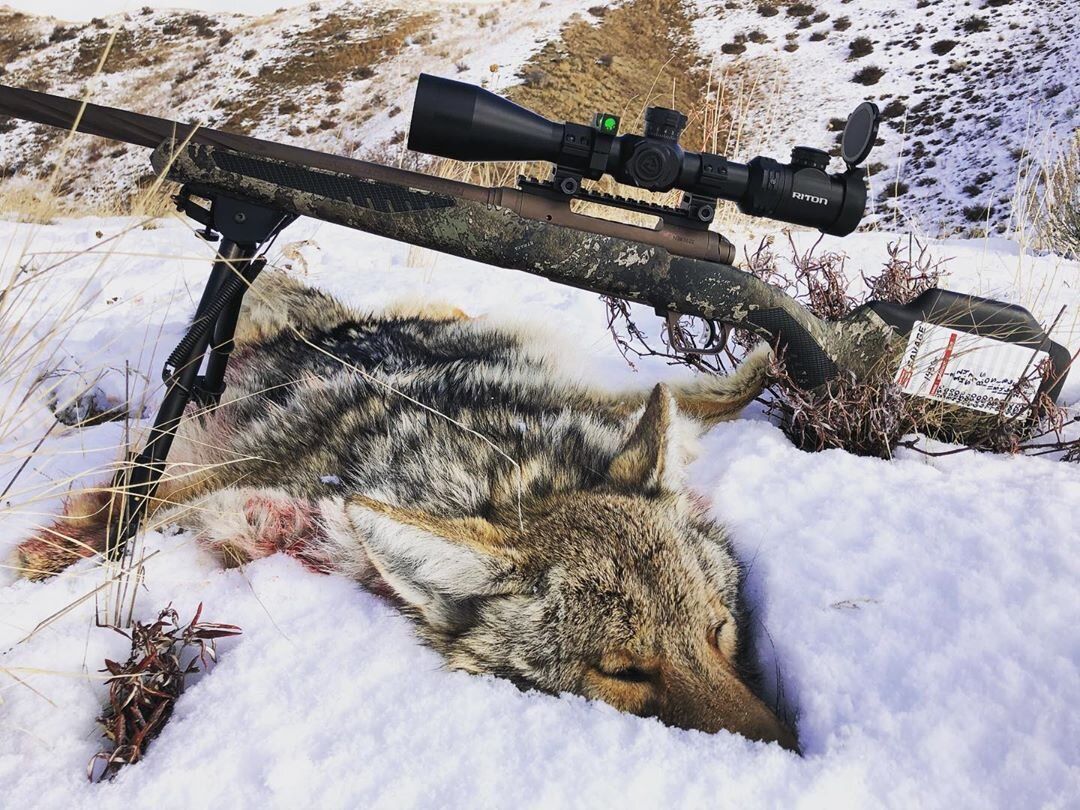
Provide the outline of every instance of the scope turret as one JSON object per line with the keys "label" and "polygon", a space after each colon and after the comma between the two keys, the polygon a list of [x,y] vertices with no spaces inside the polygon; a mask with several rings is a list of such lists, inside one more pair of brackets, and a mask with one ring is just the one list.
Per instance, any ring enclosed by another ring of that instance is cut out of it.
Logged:
{"label": "scope turret", "polygon": [[863,217],[867,193],[864,170],[859,168],[875,142],[880,117],[876,106],[866,101],[849,117],[840,148],[847,168],[843,173],[827,173],[828,154],[809,147],[795,147],[790,164],[758,156],[745,165],[711,153],[686,151],[677,143],[687,119],[681,112],[659,107],[647,108],[644,135],[616,134],[617,118],[600,114],[595,125],[557,123],[479,87],[422,73],[418,81],[408,145],[414,151],[465,161],[546,161],[556,165],[553,187],[569,197],[579,192],[581,179],[597,180],[606,173],[621,183],[652,191],[683,190],[695,204],[686,206],[703,224],[711,220],[717,198],[732,201],[746,214],[817,228],[824,233],[841,236],[853,232]]}

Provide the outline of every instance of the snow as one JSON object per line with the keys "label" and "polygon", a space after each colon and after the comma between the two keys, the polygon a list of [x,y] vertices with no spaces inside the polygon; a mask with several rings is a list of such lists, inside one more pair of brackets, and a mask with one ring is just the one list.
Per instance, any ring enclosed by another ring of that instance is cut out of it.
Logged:
{"label": "snow", "polygon": [[[115,14],[134,13],[146,7],[164,11],[187,9],[220,14],[235,13],[249,15],[268,14],[284,8],[307,5],[304,0],[100,0],[91,5],[73,0],[9,0],[4,5],[19,11],[52,17],[66,21],[87,21],[95,17],[107,17]],[[500,0],[452,0],[455,6],[478,5],[496,5]],[[443,0],[412,0],[410,6],[437,5]]]}
{"label": "snow", "polygon": [[[751,564],[751,594],[771,643],[766,669],[779,668],[785,693],[798,714],[804,758],[732,735],[680,731],[575,697],[522,693],[506,681],[445,671],[393,608],[344,579],[315,575],[283,556],[224,571],[183,536],[148,535],[146,587],[136,601],[136,616],[147,621],[170,600],[187,618],[202,601],[207,620],[239,624],[245,634],[220,643],[220,664],[182,695],[173,718],[141,764],[125,768],[113,783],[88,785],[84,766],[100,744],[94,722],[105,694],[99,671],[103,658],[125,658],[127,640],[93,624],[93,598],[33,634],[38,623],[103,583],[102,572],[85,562],[47,583],[18,582],[8,568],[0,576],[0,781],[9,807],[177,807],[211,795],[220,806],[316,807],[661,806],[1067,806],[1080,791],[1078,594],[1080,466],[1046,459],[967,454],[931,459],[906,451],[892,461],[799,452],[757,410],[708,434],[689,478],[731,528],[739,554]],[[148,231],[114,219],[65,221],[49,227],[0,222],[0,243],[9,245],[5,275],[25,243],[38,269],[128,228],[107,255],[80,255],[38,279],[37,325],[22,325],[37,342],[35,369],[108,367],[112,386],[127,362],[150,381],[179,336],[207,268],[210,249],[175,220]],[[546,326],[553,349],[574,372],[613,386],[677,377],[687,371],[645,361],[631,372],[611,345],[596,296],[522,274],[492,269],[304,220],[292,226],[272,256],[292,256],[293,271],[359,305],[376,307],[406,296],[440,297],[474,315]],[[1080,347],[1080,263],[1028,255],[1003,241],[935,242],[934,255],[951,257],[949,288],[1016,299],[1045,321],[1068,305],[1055,336],[1073,351]],[[113,461],[124,438],[121,423],[53,432],[0,506],[0,555],[6,556],[34,523],[57,507],[67,478]],[[0,441],[0,487],[52,422],[45,404],[33,398],[16,410],[30,379],[0,387],[1,416],[21,419]],[[889,234],[864,233],[823,245],[849,253],[850,276],[882,264]],[[1062,398],[1074,408],[1080,403],[1080,375],[1073,373]],[[794,235],[804,249],[815,234]]]}
{"label": "snow", "polygon": [[107,0],[89,5],[71,0],[10,0],[5,5],[16,10],[53,17],[66,21],[87,21],[94,17],[102,17],[114,14],[137,12],[144,7],[166,10],[180,9],[251,14],[267,13],[280,8],[303,4],[294,0],[229,0],[225,2],[214,2],[210,0],[167,0],[161,3],[154,0]]}

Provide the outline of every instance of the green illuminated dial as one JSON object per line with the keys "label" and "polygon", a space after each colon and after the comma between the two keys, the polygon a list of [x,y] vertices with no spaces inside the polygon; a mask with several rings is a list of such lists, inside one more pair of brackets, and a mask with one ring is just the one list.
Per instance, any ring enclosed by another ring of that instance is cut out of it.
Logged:
{"label": "green illuminated dial", "polygon": [[613,135],[618,132],[619,124],[619,117],[611,114],[603,113],[597,113],[595,126],[602,132]]}

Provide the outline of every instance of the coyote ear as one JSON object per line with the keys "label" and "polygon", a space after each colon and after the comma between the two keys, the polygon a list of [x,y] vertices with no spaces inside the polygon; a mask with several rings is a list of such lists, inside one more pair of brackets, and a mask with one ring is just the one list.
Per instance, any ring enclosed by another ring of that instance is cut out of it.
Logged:
{"label": "coyote ear", "polygon": [[626,443],[609,465],[608,474],[610,481],[619,487],[653,494],[674,488],[674,468],[671,437],[675,408],[675,404],[667,386],[657,383],[650,396],[643,414]]}
{"label": "coyote ear", "polygon": [[387,585],[405,602],[419,611],[428,623],[442,627],[453,625],[458,605],[478,596],[489,596],[511,591],[514,560],[506,547],[504,533],[491,523],[480,518],[445,519],[358,496],[348,499],[347,514],[364,545],[371,562]]}

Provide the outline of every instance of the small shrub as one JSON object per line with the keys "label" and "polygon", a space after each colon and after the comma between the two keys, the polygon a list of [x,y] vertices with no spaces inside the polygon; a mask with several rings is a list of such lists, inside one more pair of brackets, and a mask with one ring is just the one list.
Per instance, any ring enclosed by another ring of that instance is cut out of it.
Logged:
{"label": "small shrub", "polygon": [[541,69],[537,68],[526,71],[522,76],[523,84],[528,87],[541,87],[546,84],[548,77],[547,73]]}
{"label": "small shrub", "polygon": [[909,190],[909,185],[901,181],[896,183],[895,181],[886,185],[882,193],[882,198],[895,198],[906,194]]}
{"label": "small shrub", "polygon": [[764,17],[771,17],[776,16],[779,12],[776,6],[770,3],[762,3],[758,5],[757,10],[760,15]]}
{"label": "small shrub", "polygon": [[953,40],[940,40],[931,45],[931,50],[935,55],[942,56],[952,51],[958,43]]}
{"label": "small shrub", "polygon": [[893,99],[882,109],[881,113],[884,118],[889,119],[902,117],[906,111],[906,106],[900,99]]}
{"label": "small shrub", "polygon": [[977,223],[986,221],[988,212],[987,207],[976,205],[965,207],[962,212],[967,222]]}
{"label": "small shrub", "polygon": [[80,29],[76,26],[56,26],[49,35],[48,42],[54,44],[71,40],[77,37]]}
{"label": "small shrub", "polygon": [[108,702],[98,719],[112,747],[95,755],[88,765],[88,777],[93,781],[113,778],[122,766],[138,762],[144,755],[147,747],[160,733],[171,716],[176,702],[183,691],[188,677],[202,670],[207,671],[216,660],[215,639],[241,634],[240,628],[232,625],[200,622],[202,607],[200,603],[191,622],[181,627],[176,611],[170,605],[163,610],[153,624],[136,623],[130,632],[131,652],[125,664],[106,659],[104,670],[112,676],[106,681],[109,688]]}
{"label": "small shrub", "polygon": [[792,17],[807,17],[811,15],[815,12],[815,7],[808,3],[797,2],[792,4],[787,7],[787,16]]}
{"label": "small shrub", "polygon": [[866,86],[871,86],[877,84],[885,72],[883,69],[875,66],[868,66],[857,72],[853,78],[853,82]]}
{"label": "small shrub", "polygon": [[868,55],[873,52],[873,45],[870,39],[866,37],[858,37],[849,44],[849,54],[848,59],[853,60],[861,58]]}
{"label": "small shrub", "polygon": [[1063,255],[1080,258],[1080,130],[1078,130],[1056,161],[1052,163],[1044,173],[1040,235],[1045,246]]}
{"label": "small shrub", "polygon": [[987,31],[990,27],[987,18],[976,15],[964,19],[961,23],[961,27],[964,32],[968,34],[973,34]]}

